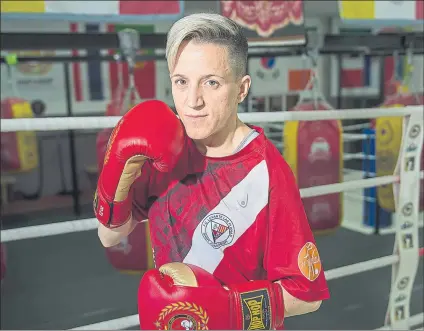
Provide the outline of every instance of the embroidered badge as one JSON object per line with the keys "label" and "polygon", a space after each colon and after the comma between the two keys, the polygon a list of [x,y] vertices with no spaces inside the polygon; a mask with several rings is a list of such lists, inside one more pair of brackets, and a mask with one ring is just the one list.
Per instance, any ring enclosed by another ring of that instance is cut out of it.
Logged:
{"label": "embroidered badge", "polygon": [[201,232],[204,238],[213,248],[217,249],[223,246],[230,244],[234,238],[235,234],[235,230],[234,225],[230,219],[226,216],[218,213],[214,213],[205,217],[202,222],[201,227]]}
{"label": "embroidered badge", "polygon": [[322,268],[321,262],[317,247],[311,242],[307,242],[300,250],[298,256],[298,266],[301,272],[308,280],[313,281],[318,278],[321,272]]}

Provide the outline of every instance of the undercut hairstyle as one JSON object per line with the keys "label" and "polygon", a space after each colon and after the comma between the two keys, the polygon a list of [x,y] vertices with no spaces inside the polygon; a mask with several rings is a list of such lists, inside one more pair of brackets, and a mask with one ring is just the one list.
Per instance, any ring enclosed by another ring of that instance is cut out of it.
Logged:
{"label": "undercut hairstyle", "polygon": [[230,19],[219,14],[207,13],[196,13],[182,18],[173,24],[167,35],[166,54],[166,58],[170,69],[174,68],[178,51],[182,43],[188,41],[192,41],[199,44],[206,43],[210,43],[219,45],[225,47],[227,51],[231,68],[235,77],[240,78],[247,74],[248,41],[244,35],[241,27],[236,23]]}

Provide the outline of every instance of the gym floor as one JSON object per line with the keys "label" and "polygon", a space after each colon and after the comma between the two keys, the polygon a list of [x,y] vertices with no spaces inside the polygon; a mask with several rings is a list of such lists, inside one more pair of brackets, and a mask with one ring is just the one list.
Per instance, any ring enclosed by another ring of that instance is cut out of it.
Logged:
{"label": "gym floor", "polygon": [[[13,242],[7,243],[7,278],[3,284],[1,306],[1,329],[67,329],[122,317],[137,313],[136,297],[140,276],[120,273],[109,263],[95,231],[82,232]],[[385,267],[368,272],[329,281],[331,299],[325,302],[317,312],[302,316],[287,318],[285,324],[287,329],[319,329],[324,330],[346,329],[369,330],[383,326],[388,300],[391,277],[391,267]],[[394,234],[378,235],[368,235],[342,227],[330,234],[315,236],[325,270],[331,269],[392,254],[394,242]],[[411,316],[424,311],[423,296],[423,259],[420,259],[420,264],[414,285],[411,303]],[[71,210],[62,209],[42,214],[31,214],[31,224],[48,223],[58,219],[68,220],[72,219]],[[356,220],[360,225],[361,209],[360,202],[345,195],[345,220]],[[91,205],[85,205],[81,218],[92,217]],[[423,246],[423,229],[420,227],[420,246]],[[21,217],[21,223],[13,226],[23,226],[27,221]]]}

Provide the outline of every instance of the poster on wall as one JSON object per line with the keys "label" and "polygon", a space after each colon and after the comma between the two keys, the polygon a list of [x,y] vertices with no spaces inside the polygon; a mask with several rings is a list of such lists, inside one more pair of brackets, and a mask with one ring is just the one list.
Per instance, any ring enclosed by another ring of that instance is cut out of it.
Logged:
{"label": "poster on wall", "polygon": [[303,0],[257,1],[242,1],[220,0],[220,13],[225,16],[230,18],[242,26],[247,37],[250,46],[280,46],[303,45],[306,43],[306,31],[304,21],[304,17]]}
{"label": "poster on wall", "polygon": [[[108,105],[117,89],[118,81],[122,80],[124,86],[128,86],[128,65],[124,63],[101,61],[68,62],[70,77],[70,92],[73,115],[104,114]],[[66,89],[64,70],[65,63],[57,62],[39,62],[19,63],[13,68],[16,80],[16,93],[12,90],[8,77],[8,68],[5,64],[1,64],[1,86],[2,98],[17,95],[30,101],[40,100],[46,105],[45,116],[67,116]],[[155,31],[156,25],[112,25],[100,23],[85,23],[51,22],[47,25],[44,21],[32,20],[27,22],[13,21],[2,21],[2,32],[24,32],[28,31],[45,32],[75,32],[80,33],[97,32],[104,33],[126,27],[134,27],[141,32]],[[170,91],[170,80],[165,61],[140,61],[136,63],[135,77],[136,87],[142,99],[160,98],[172,105],[172,95]],[[115,54],[116,50],[99,50],[47,51],[36,51],[29,52],[13,52],[20,56],[53,56],[58,55],[69,56],[102,55]],[[141,53],[150,54],[152,50],[142,50]],[[6,54],[3,50],[2,55]]]}
{"label": "poster on wall", "polygon": [[[9,67],[5,64],[1,64],[1,95],[2,99],[9,97],[19,97],[32,101],[39,100],[45,104],[46,108],[45,114],[58,115],[62,115],[66,114],[66,99],[64,73],[64,64],[55,62],[18,62],[18,63]],[[2,22],[2,32],[24,32],[28,31],[51,32],[54,30],[58,32],[67,32],[67,26],[61,22],[52,22],[49,26],[42,22],[30,21],[23,23],[9,21],[7,22]],[[18,56],[37,57],[42,56],[69,55],[69,52],[36,50],[28,51],[13,51],[7,52],[2,50],[2,56],[11,53]]]}
{"label": "poster on wall", "polygon": [[307,62],[302,59],[302,57],[296,56],[290,57],[287,56],[283,57],[273,57],[251,58],[249,61],[249,74],[252,78],[252,82],[250,94],[255,97],[259,97],[285,95],[295,95],[304,90],[309,80],[311,72]]}

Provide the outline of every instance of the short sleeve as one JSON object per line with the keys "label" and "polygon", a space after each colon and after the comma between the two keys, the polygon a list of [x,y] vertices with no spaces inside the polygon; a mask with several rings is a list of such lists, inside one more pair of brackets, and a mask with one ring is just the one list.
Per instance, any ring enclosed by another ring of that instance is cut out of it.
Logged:
{"label": "short sleeve", "polygon": [[283,158],[277,158],[270,170],[269,221],[267,246],[265,253],[264,264],[269,280],[274,281],[280,280],[283,287],[292,295],[300,300],[310,302],[328,299],[330,295],[315,240],[307,219],[295,178],[290,168]]}

